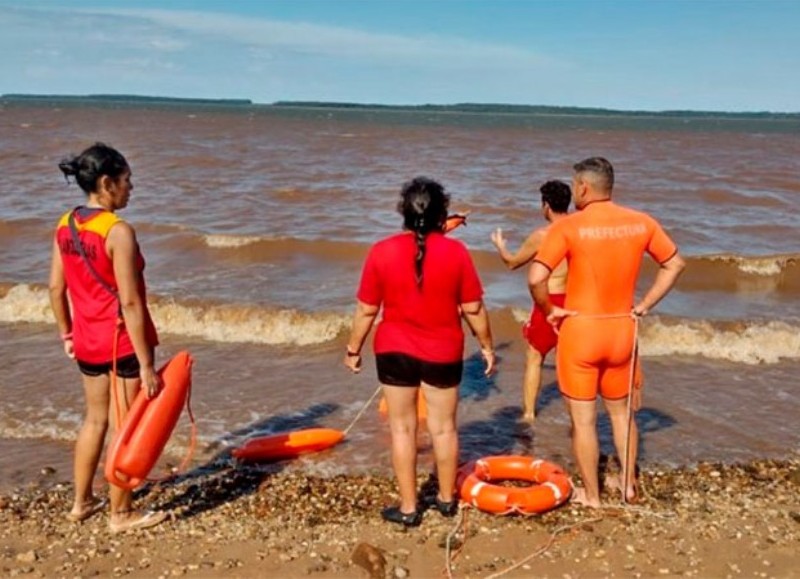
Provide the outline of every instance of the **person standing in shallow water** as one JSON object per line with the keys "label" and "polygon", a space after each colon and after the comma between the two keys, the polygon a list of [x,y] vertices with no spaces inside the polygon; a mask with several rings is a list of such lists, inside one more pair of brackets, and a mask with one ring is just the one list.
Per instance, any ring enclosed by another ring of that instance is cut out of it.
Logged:
{"label": "person standing in shallow water", "polygon": [[[635,421],[629,416],[628,399],[630,395],[631,412],[639,409],[641,401],[640,383],[635,376],[635,318],[646,315],[673,287],[685,266],[676,246],[657,221],[647,214],[617,205],[611,201],[614,178],[613,166],[603,157],[592,157],[574,165],[572,189],[576,212],[551,226],[529,270],[529,285],[533,287],[547,280],[558,264],[567,258],[569,271],[564,308],[551,304],[547,295],[536,294],[537,304],[546,311],[551,322],[560,324],[557,371],[560,390],[567,404],[572,424],[573,452],[584,486],[575,490],[574,501],[592,507],[599,507],[599,444],[596,426],[598,393],[610,417],[614,443],[623,471],[623,477],[609,479],[608,486],[620,488],[624,502],[637,499],[635,472],[638,438]],[[636,284],[644,253],[648,253],[660,266],[651,286],[639,302],[634,304]]]}
{"label": "person standing in shallow water", "polygon": [[442,233],[450,200],[441,184],[425,177],[417,177],[403,186],[398,207],[405,231],[381,240],[372,246],[363,267],[351,332],[343,362],[354,373],[361,371],[361,350],[381,308],[383,313],[374,338],[377,373],[387,403],[392,445],[392,461],[399,488],[400,505],[383,509],[382,516],[385,520],[407,526],[418,526],[423,518],[417,499],[416,478],[418,417],[417,400],[421,389],[427,402],[427,424],[432,440],[438,479],[438,493],[433,505],[443,516],[454,516],[459,508],[455,492],[459,448],[456,421],[458,390],[463,370],[464,334],[461,323],[462,315],[479,343],[488,375],[494,370],[495,356],[488,314],[482,299],[482,285],[467,248],[459,241],[447,237]]}
{"label": "person standing in shallow water", "polygon": [[[523,327],[523,334],[528,344],[523,382],[523,419],[533,423],[536,416],[536,404],[541,385],[541,371],[545,356],[557,345],[557,335],[554,328],[547,320],[542,309],[536,307],[535,302],[529,320]],[[532,231],[516,253],[511,253],[506,246],[506,241],[500,228],[491,233],[491,239],[505,265],[514,270],[531,262],[539,248],[548,230],[549,225]],[[543,217],[551,224],[568,215],[568,209],[571,199],[570,187],[562,181],[552,180],[543,184],[540,188]],[[565,259],[552,272],[546,283],[539,284],[533,291],[549,293],[550,302],[563,307],[564,302],[567,274],[567,264]]]}
{"label": "person standing in shallow water", "polygon": [[[60,332],[66,356],[75,360],[82,376],[86,405],[84,420],[77,439],[74,458],[75,498],[68,518],[79,523],[103,509],[104,502],[94,495],[92,485],[106,437],[110,412],[114,426],[118,427],[111,389],[114,383],[117,387],[116,397],[123,417],[139,388],[145,388],[149,397],[155,396],[162,385],[154,367],[154,350],[158,343],[157,334],[147,307],[143,273],[144,263],[133,228],[114,213],[127,206],[133,187],[129,165],[119,151],[98,142],[72,159],[65,160],[58,166],[68,179],[72,176],[87,196],[85,204],[64,214],[58,224],[54,239],[49,286],[51,306]],[[110,489],[110,531],[117,532],[156,525],[165,519],[166,512],[139,511],[132,509],[132,492],[112,485]],[[111,376],[116,369],[116,380]]]}

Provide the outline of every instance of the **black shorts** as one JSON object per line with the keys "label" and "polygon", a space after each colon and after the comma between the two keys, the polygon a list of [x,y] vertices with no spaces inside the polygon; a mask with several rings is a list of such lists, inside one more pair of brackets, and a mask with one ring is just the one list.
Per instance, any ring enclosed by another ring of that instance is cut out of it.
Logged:
{"label": "black shorts", "polygon": [[[138,378],[140,375],[140,365],[135,353],[117,360],[117,376],[124,379]],[[92,377],[95,377],[111,373],[112,369],[112,363],[110,362],[99,364],[93,364],[77,360],[78,366],[82,374]]]}
{"label": "black shorts", "polygon": [[422,382],[440,388],[446,388],[457,387],[461,381],[463,370],[463,360],[450,363],[436,363],[421,360],[405,354],[395,353],[376,354],[376,366],[379,382],[386,385],[419,387]]}

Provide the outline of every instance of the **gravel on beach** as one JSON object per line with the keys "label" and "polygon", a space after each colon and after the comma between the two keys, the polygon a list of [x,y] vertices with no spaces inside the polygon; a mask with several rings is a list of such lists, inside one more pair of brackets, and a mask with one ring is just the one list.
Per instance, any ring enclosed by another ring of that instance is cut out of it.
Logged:
{"label": "gravel on beach", "polygon": [[[39,480],[0,496],[0,576],[66,577],[119,576],[144,577],[393,577],[598,577],[800,577],[800,459],[754,461],[743,464],[704,463],[682,468],[647,466],[640,471],[641,500],[635,505],[624,505],[605,491],[602,509],[588,509],[570,503],[539,516],[497,516],[462,507],[460,514],[451,520],[429,509],[420,527],[408,529],[380,521],[379,509],[398,500],[394,481],[382,475],[359,474],[324,478],[286,469],[279,472],[222,461],[164,483],[149,484],[137,492],[136,505],[170,511],[170,519],[155,528],[111,535],[106,512],[76,524],[65,518],[72,501],[71,484],[56,481],[53,472],[44,470]],[[423,494],[436,491],[431,477],[419,476]]]}

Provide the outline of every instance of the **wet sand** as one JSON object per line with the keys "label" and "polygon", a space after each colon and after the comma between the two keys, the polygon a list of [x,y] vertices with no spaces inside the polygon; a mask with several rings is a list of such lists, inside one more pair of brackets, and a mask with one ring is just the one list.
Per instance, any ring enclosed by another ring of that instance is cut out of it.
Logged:
{"label": "wet sand", "polygon": [[[4,576],[63,577],[119,576],[142,577],[412,577],[676,577],[800,577],[800,459],[779,461],[768,460],[732,465],[702,463],[690,468],[644,467],[640,475],[642,499],[636,506],[623,505],[604,491],[605,508],[593,511],[570,503],[543,515],[498,517],[464,507],[455,519],[445,519],[436,511],[426,511],[421,527],[407,530],[380,521],[379,510],[396,499],[394,482],[381,475],[352,475],[323,478],[287,471],[270,472],[220,461],[169,483],[147,486],[138,492],[137,504],[169,510],[172,518],[154,529],[110,535],[106,512],[79,523],[69,522],[65,516],[71,504],[71,484],[52,480],[55,474],[44,470],[37,481],[0,496],[0,573]],[[365,567],[371,553],[373,563],[372,574]],[[424,489],[432,488],[421,474],[420,483]]]}

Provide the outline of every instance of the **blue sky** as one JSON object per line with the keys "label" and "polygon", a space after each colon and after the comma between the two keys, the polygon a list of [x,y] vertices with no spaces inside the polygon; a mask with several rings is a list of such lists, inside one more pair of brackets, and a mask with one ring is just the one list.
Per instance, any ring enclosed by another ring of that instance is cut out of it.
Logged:
{"label": "blue sky", "polygon": [[131,94],[207,98],[246,98],[262,104],[286,99],[391,104],[503,103],[595,107],[629,110],[800,111],[800,2],[793,0],[639,0],[607,2],[600,0],[204,0],[104,0],[0,0],[0,93],[75,94]]}

